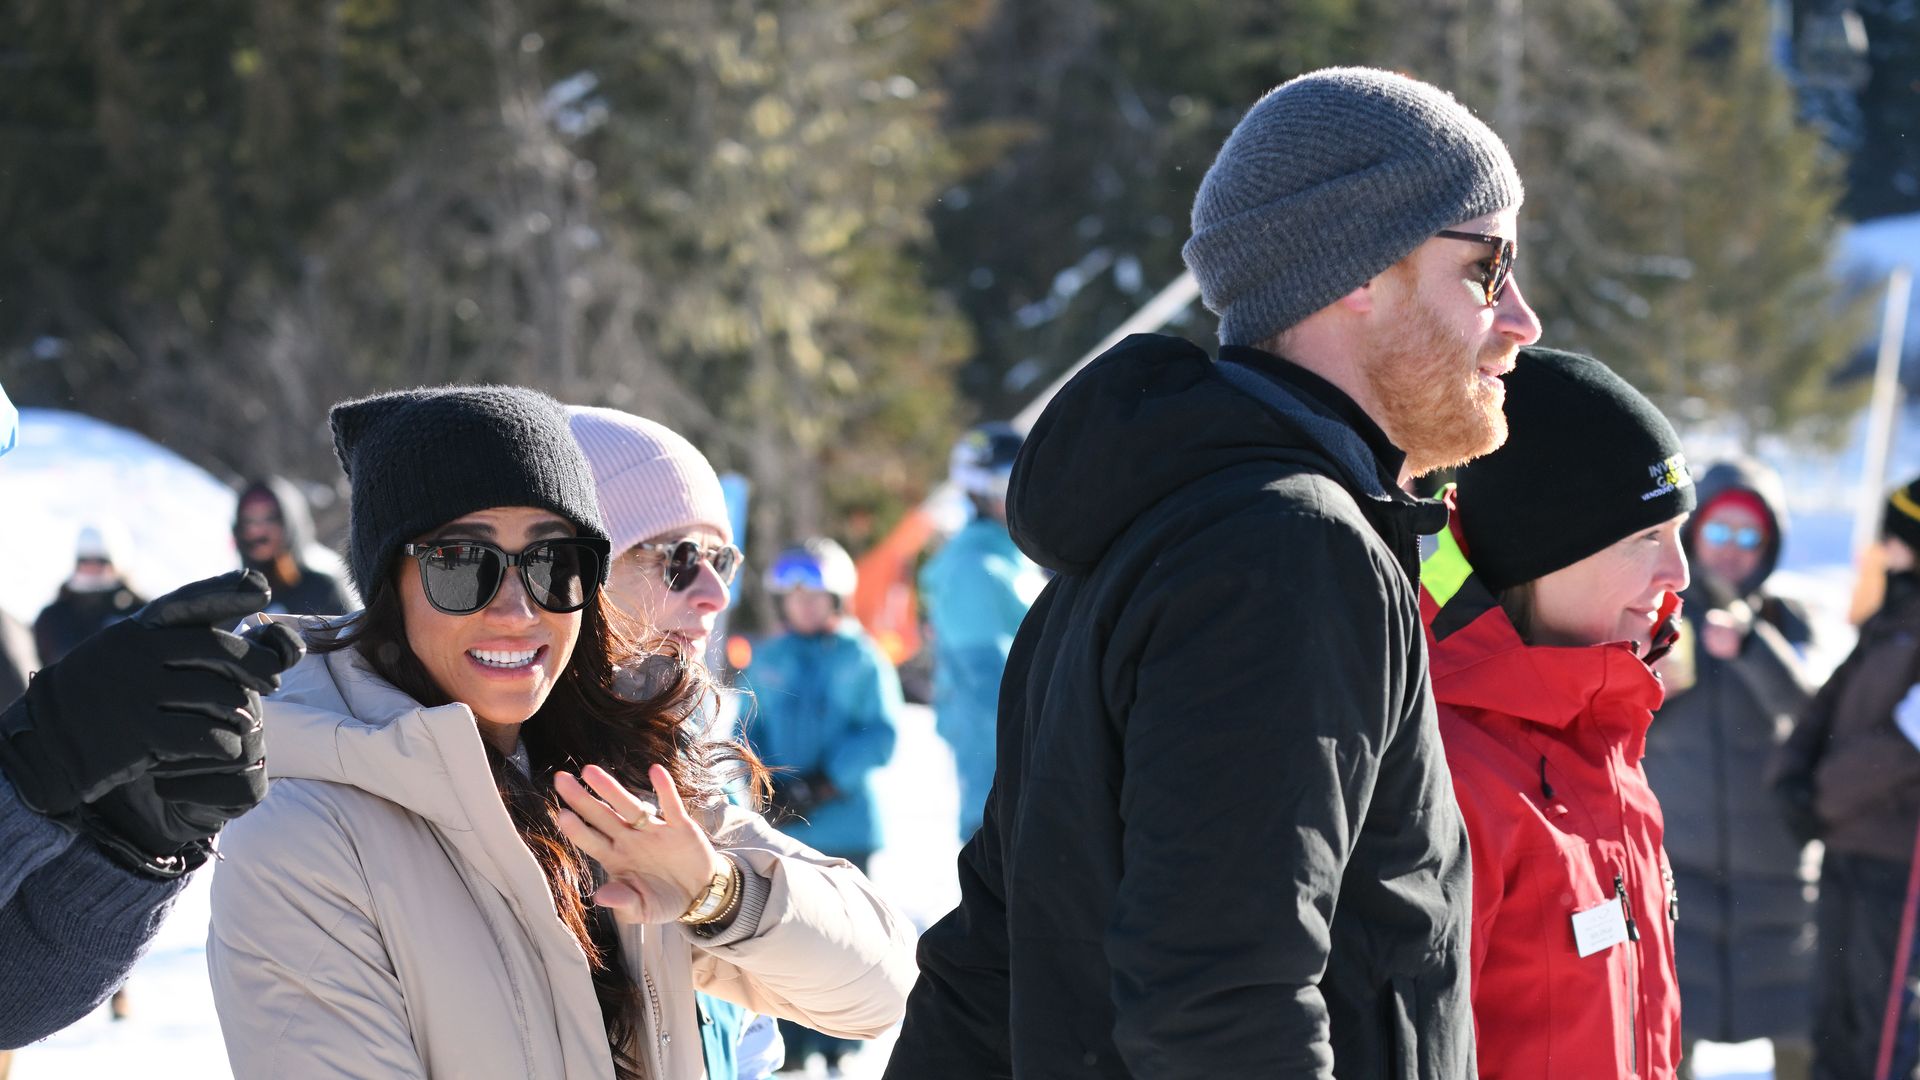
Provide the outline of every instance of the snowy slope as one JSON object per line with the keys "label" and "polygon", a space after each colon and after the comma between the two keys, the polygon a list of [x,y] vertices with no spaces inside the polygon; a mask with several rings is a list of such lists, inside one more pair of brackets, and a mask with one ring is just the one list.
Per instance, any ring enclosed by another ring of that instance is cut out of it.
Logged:
{"label": "snowy slope", "polygon": [[22,408],[20,445],[0,461],[0,562],[8,570],[0,579],[0,608],[29,623],[52,598],[72,568],[75,536],[82,525],[112,522],[131,543],[121,560],[135,589],[150,597],[196,579],[239,566],[229,532],[235,496],[210,474],[144,437],[92,418],[70,412]]}

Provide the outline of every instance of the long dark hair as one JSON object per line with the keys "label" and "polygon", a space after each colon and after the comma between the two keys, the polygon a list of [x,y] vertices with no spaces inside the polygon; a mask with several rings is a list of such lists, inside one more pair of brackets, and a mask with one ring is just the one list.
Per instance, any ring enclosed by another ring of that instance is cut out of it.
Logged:
{"label": "long dark hair", "polygon": [[[607,602],[602,591],[586,606],[570,660],[544,704],[520,730],[531,768],[526,775],[489,744],[485,746],[496,787],[516,830],[546,875],[556,914],[580,944],[589,961],[618,1080],[642,1080],[646,1068],[633,1051],[641,1026],[642,997],[621,966],[617,925],[608,910],[593,906],[590,898],[596,883],[590,861],[558,830],[556,815],[562,804],[552,789],[553,773],[597,764],[630,789],[651,789],[646,770],[656,762],[666,769],[683,798],[692,805],[724,798],[726,781],[739,776],[762,798],[769,785],[766,769],[744,743],[709,738],[702,722],[718,691],[700,664],[648,653],[636,626]],[[397,573],[388,575],[358,619],[307,634],[313,652],[357,651],[379,676],[424,706],[445,705],[453,700],[434,681],[407,642]],[[617,673],[645,663],[649,668],[643,695],[624,697],[614,691]]]}

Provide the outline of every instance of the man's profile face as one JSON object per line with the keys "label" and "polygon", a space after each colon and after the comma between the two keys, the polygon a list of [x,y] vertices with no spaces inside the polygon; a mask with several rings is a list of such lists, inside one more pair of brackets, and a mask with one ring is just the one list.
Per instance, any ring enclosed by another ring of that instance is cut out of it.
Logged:
{"label": "man's profile face", "polygon": [[[1499,447],[1507,437],[1502,376],[1513,368],[1519,348],[1539,340],[1541,324],[1522,294],[1518,273],[1511,277],[1497,303],[1488,307],[1483,284],[1489,263],[1497,254],[1492,244],[1436,236],[1376,280],[1377,329],[1362,366],[1386,433],[1407,455],[1407,471],[1417,476],[1466,462]],[[1517,213],[1510,209],[1453,225],[1451,231],[1515,238]]]}

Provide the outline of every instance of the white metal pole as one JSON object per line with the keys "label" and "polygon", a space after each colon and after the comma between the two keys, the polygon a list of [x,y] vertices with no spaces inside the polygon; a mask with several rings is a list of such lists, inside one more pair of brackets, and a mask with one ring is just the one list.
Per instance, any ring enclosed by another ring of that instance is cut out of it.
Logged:
{"label": "white metal pole", "polygon": [[1129,335],[1156,331],[1191,304],[1199,295],[1199,288],[1190,270],[1183,273],[1079,359],[1017,414],[1009,423],[1023,433],[1029,431],[1054,395],[1077,373],[1106,351]]}
{"label": "white metal pole", "polygon": [[1912,269],[1905,264],[1896,266],[1889,275],[1869,413],[1862,484],[1854,522],[1853,549],[1856,554],[1875,541],[1879,529],[1881,509],[1887,482],[1887,471],[1900,392],[1899,372],[1912,284]]}

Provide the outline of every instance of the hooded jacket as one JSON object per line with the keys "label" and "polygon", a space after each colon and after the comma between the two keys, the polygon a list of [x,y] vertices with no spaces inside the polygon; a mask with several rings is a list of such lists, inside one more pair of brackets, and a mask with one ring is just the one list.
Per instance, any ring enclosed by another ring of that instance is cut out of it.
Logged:
{"label": "hooded jacket", "polygon": [[919,982],[886,1075],[893,1078],[1128,1077],[1472,1078],[1474,1068],[1466,983],[1469,861],[1433,718],[1415,590],[1418,530],[1440,527],[1440,506],[1401,495],[1356,429],[1260,369],[1283,362],[1254,350],[1225,348],[1220,365],[1181,339],[1143,334],[1126,339],[1063,387],[1030,434],[1015,465],[1010,494],[1011,531],[1024,552],[1056,574],[1019,630],[1001,686],[995,782],[982,826],[960,855],[961,905],[921,937]]}
{"label": "hooded jacket", "polygon": [[1774,791],[1791,824],[1822,840],[1828,851],[1869,857],[1906,866],[1913,858],[1916,828],[1920,823],[1920,751],[1898,730],[1892,710],[1920,679],[1920,592],[1891,589],[1887,604],[1862,626],[1856,646],[1816,695],[1774,760]]}
{"label": "hooded jacket", "polygon": [[[425,709],[371,672],[353,651],[308,655],[266,704],[272,785],[264,802],[227,828],[213,888],[208,964],[230,1061],[236,1077],[528,1077],[612,1080],[612,1063],[585,955],[554,910],[545,876],[519,837],[497,793],[472,714],[464,704]],[[873,892],[864,875],[781,836],[746,810],[712,807],[699,811],[719,847],[761,880],[766,899],[757,920],[704,942],[679,925],[620,927],[622,959],[644,1000],[637,1050],[651,1080],[695,1080],[704,1074],[695,989],[851,1037],[872,1038],[897,1020],[910,978],[910,925]]]}
{"label": "hooded jacket", "polygon": [[[309,566],[308,553],[317,540],[308,502],[295,485],[282,477],[271,477],[248,486],[238,495],[241,503],[254,494],[264,494],[275,500],[281,519],[285,544],[299,571],[299,582],[290,585],[280,580],[274,563],[256,564],[241,555],[247,568],[259,570],[269,578],[273,594],[269,613],[301,615],[338,615],[356,610],[361,606],[340,578]],[[237,520],[234,540],[239,547]]]}
{"label": "hooded jacket", "polygon": [[[1810,700],[1788,633],[1805,636],[1805,624],[1796,613],[1761,591],[1779,557],[1786,519],[1777,480],[1755,465],[1729,462],[1714,466],[1697,484],[1701,508],[1729,490],[1751,492],[1770,513],[1770,538],[1755,572],[1733,589],[1757,616],[1738,654],[1728,661],[1715,657],[1701,643],[1706,614],[1732,602],[1697,570],[1684,607],[1688,630],[1677,643],[1668,694],[1648,733],[1644,770],[1662,805],[1667,851],[1688,916],[1677,927],[1676,950],[1687,1038],[1731,1042],[1760,1038],[1806,1037],[1810,1012],[1813,905],[1799,874],[1802,845],[1778,818],[1765,783],[1769,762]],[[1682,532],[1691,554],[1700,514]],[[1674,681],[1675,668],[1692,676]]]}
{"label": "hooded jacket", "polygon": [[[1577,648],[1529,646],[1472,570],[1454,529],[1444,533],[1423,567],[1421,609],[1429,637],[1434,692],[1453,785],[1471,840],[1473,872],[1472,996],[1482,1080],[1620,1080],[1629,1076],[1672,1080],[1681,1052],[1672,927],[1679,911],[1664,853],[1661,809],[1640,767],[1649,722],[1664,693],[1658,678],[1624,642]],[[1603,938],[1582,939],[1576,924],[1609,921],[1622,939],[1597,949]],[[1670,620],[1679,601],[1669,595],[1660,616]]]}

